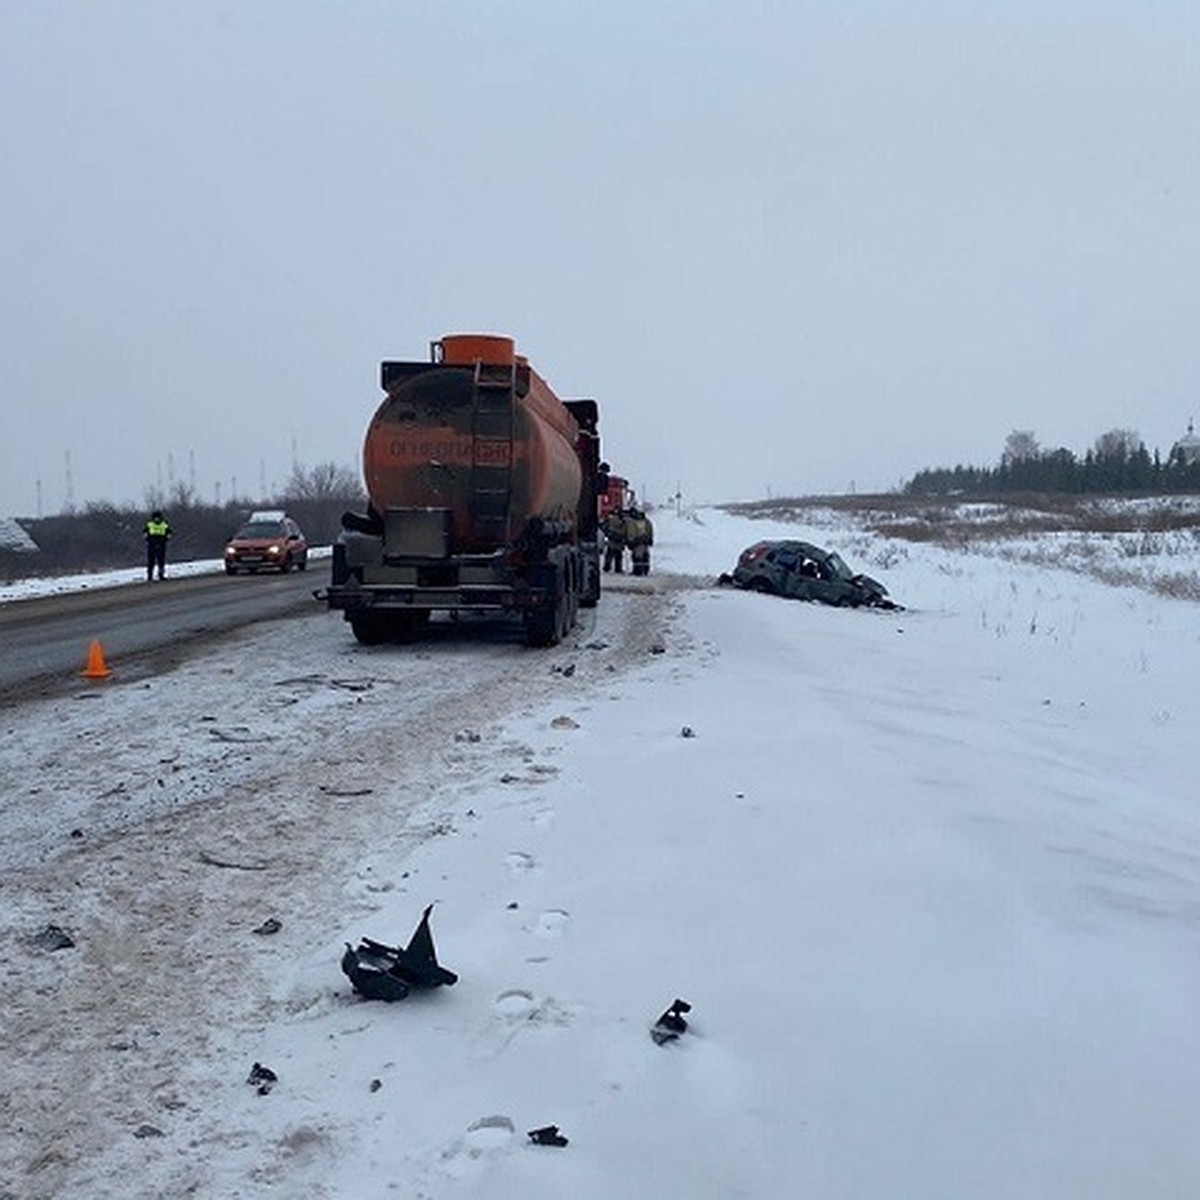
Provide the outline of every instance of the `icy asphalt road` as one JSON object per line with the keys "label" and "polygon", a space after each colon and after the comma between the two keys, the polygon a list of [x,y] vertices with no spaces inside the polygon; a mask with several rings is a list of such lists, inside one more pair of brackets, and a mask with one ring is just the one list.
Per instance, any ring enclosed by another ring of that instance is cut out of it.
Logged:
{"label": "icy asphalt road", "polygon": [[180,575],[150,584],[142,582],[0,603],[0,706],[34,696],[54,695],[76,686],[91,640],[100,639],[111,665],[119,664],[125,679],[150,677],[182,659],[184,646],[201,643],[252,622],[318,610],[311,591],[325,582],[324,564],[316,564],[316,569],[289,575],[228,576],[221,574]]}

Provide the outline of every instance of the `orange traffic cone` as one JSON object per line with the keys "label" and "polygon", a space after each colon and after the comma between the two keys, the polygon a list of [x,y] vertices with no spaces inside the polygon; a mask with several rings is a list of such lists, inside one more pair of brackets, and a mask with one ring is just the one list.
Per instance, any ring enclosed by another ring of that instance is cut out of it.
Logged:
{"label": "orange traffic cone", "polygon": [[102,679],[111,676],[112,672],[106,663],[103,648],[99,640],[95,638],[90,645],[87,664],[81,675],[86,678],[93,679]]}

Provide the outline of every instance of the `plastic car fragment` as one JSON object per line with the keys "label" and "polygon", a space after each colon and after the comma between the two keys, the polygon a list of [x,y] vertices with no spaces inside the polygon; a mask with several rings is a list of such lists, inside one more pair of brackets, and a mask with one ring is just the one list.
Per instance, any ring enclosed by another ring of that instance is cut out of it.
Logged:
{"label": "plastic car fragment", "polygon": [[363,937],[357,949],[348,942],[340,964],[356,991],[367,999],[378,999],[390,1002],[404,999],[413,988],[430,989],[442,985],[451,986],[457,982],[459,976],[438,964],[428,918],[434,906],[428,905],[406,948],[394,947]]}

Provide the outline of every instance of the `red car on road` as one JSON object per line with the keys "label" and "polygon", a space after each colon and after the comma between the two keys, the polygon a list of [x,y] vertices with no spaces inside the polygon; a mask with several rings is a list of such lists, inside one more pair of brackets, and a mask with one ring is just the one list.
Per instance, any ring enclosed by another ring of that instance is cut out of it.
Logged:
{"label": "red car on road", "polygon": [[235,574],[240,570],[254,573],[260,570],[275,570],[286,573],[294,568],[304,571],[307,565],[308,545],[300,527],[282,511],[272,510],[252,513],[249,519],[227,543],[224,554],[225,567],[227,574]]}

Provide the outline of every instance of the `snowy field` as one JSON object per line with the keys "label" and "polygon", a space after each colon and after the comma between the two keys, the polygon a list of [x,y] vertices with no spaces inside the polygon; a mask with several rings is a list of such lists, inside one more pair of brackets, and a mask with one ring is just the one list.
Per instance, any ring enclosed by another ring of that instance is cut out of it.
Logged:
{"label": "snowy field", "polygon": [[[328,613],[258,627],[156,679],[106,684],[1,714],[0,963],[6,986],[0,1037],[0,1197],[409,1198],[413,1200],[822,1197],[828,1200],[1190,1200],[1200,1193],[1200,1020],[1200,831],[1193,732],[1200,723],[1200,630],[1195,603],[1016,558],[880,540],[829,514],[807,527],[701,512],[657,515],[654,575],[620,581],[563,647],[536,653],[495,632],[456,633],[411,647],[360,648]],[[766,536],[805,536],[883,581],[906,612],[834,610],[714,586],[745,545]],[[440,959],[461,981],[392,1005],[358,999],[338,967],[345,941],[405,941],[428,903]],[[674,1044],[656,1045],[649,1026],[676,996],[691,1002],[690,1027]],[[51,952],[30,940],[52,922],[75,946]],[[555,1123],[570,1144],[535,1146],[527,1131]],[[256,1061],[279,1076],[265,1096],[245,1081]]]}

